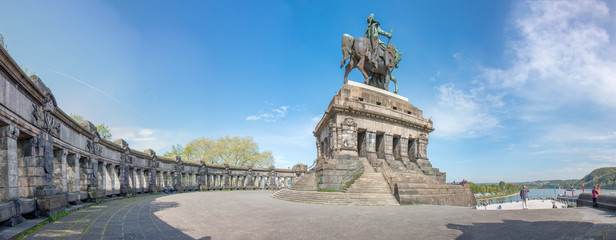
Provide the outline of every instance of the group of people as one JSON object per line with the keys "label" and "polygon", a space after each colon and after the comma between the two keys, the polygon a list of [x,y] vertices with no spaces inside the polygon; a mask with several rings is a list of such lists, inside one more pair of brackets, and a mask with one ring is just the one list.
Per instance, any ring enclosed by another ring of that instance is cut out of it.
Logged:
{"label": "group of people", "polygon": [[[458,183],[461,185],[463,185],[467,183],[467,180],[464,179],[460,182]],[[451,183],[456,184],[456,181],[455,180]]]}
{"label": "group of people", "polygon": [[[527,200],[529,199],[528,193],[529,193],[527,186],[523,186],[522,190],[520,192],[520,196],[522,200],[523,205],[523,209],[527,210],[528,208]],[[592,205],[593,208],[598,208],[597,198],[598,198],[599,191],[598,191],[596,186],[593,186],[592,193],[593,204]],[[557,208],[555,202],[553,202],[553,208]]]}
{"label": "group of people", "polygon": [[175,191],[173,187],[174,186],[168,186],[170,187],[165,187],[163,191],[163,192],[167,194],[171,194]]}

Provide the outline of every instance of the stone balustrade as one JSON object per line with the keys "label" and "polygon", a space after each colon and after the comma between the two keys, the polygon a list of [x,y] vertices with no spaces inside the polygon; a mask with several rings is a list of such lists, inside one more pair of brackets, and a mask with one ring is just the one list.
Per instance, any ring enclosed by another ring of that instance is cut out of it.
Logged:
{"label": "stone balustrade", "polygon": [[190,162],[183,162],[180,157],[171,158],[158,156],[154,150],[148,149],[142,152],[131,148],[126,141],[119,139],[112,142],[102,139],[93,124],[87,121],[77,123],[58,107],[50,89],[36,76],[28,77],[2,47],[0,48],[0,222],[10,225],[17,225],[25,219],[21,216],[28,214],[53,215],[64,210],[67,204],[77,204],[83,201],[99,201],[111,196],[156,192],[172,187],[177,191],[218,190],[229,189],[276,189],[290,187],[306,170],[305,165],[296,165],[293,170],[288,169],[241,167]]}

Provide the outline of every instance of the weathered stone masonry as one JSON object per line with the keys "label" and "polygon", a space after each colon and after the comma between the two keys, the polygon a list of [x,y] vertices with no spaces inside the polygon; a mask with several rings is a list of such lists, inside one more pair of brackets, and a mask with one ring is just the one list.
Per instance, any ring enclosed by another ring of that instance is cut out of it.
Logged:
{"label": "weathered stone masonry", "polygon": [[305,172],[305,167],[294,167],[294,170],[287,169],[240,167],[189,162],[184,162],[178,157],[173,159],[156,155],[155,150],[149,149],[142,152],[130,148],[126,141],[119,139],[112,142],[102,139],[93,124],[87,121],[77,123],[59,108],[52,93],[38,77],[29,78],[8,54],[4,49],[0,47],[0,224],[16,225],[23,221],[25,215],[53,215],[63,211],[68,204],[77,204],[83,201],[98,201],[114,195],[130,195],[138,193],[158,192],[171,186],[180,191],[236,189],[275,189],[288,187]]}

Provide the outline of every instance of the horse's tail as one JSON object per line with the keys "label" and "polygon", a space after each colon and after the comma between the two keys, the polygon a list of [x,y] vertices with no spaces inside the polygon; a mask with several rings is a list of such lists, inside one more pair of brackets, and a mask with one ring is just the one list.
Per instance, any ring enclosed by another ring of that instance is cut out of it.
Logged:
{"label": "horse's tail", "polygon": [[343,33],[341,46],[343,55],[343,61],[342,59],[340,68],[342,68],[347,60],[351,57],[352,51],[354,38],[351,36],[347,34],[344,34]]}

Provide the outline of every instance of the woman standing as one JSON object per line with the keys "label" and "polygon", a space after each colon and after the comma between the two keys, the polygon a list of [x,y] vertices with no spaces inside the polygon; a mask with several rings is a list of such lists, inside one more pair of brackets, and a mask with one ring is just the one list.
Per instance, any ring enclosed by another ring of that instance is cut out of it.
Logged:
{"label": "woman standing", "polygon": [[597,197],[598,199],[598,189],[597,191],[596,186],[593,186],[592,194],[593,202],[593,208],[598,208]]}

